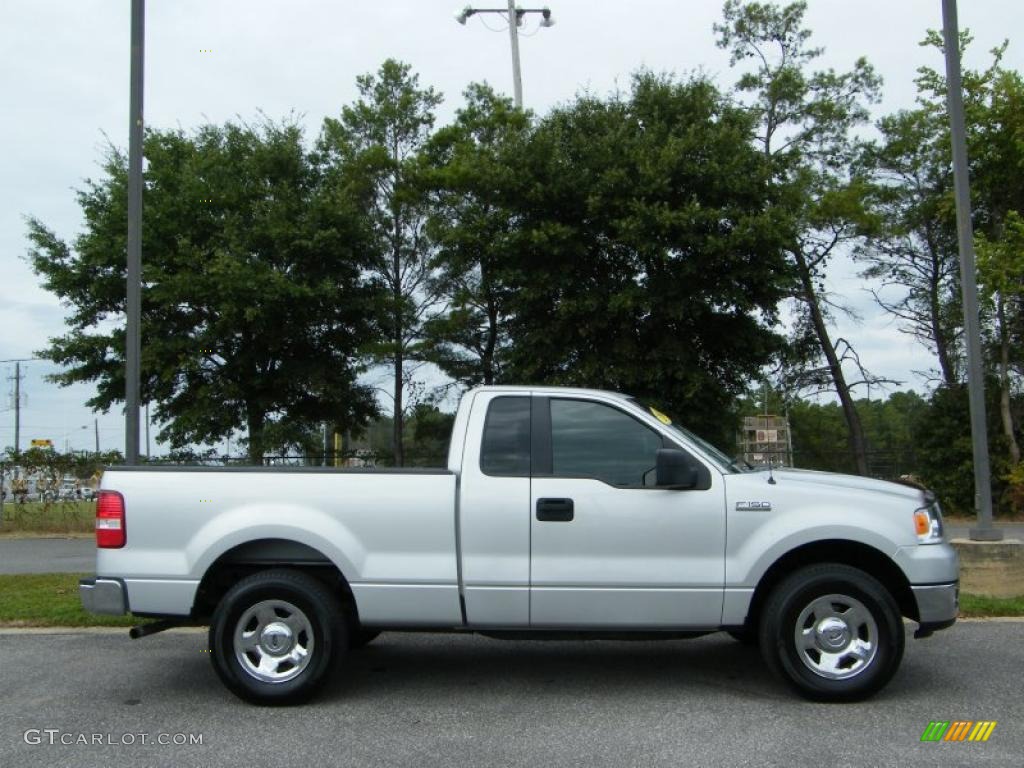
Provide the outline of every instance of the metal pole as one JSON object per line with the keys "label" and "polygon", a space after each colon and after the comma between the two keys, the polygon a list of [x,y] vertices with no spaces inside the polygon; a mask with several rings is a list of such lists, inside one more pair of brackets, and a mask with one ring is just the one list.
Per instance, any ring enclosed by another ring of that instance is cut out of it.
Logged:
{"label": "metal pole", "polygon": [[520,65],[520,59],[518,39],[518,28],[519,14],[515,4],[515,0],[508,0],[508,14],[512,57],[513,77],[514,103],[517,108],[521,109],[523,105],[522,88]]}
{"label": "metal pole", "polygon": [[20,362],[16,362],[14,393],[15,425],[14,432],[14,448],[16,455],[20,450],[20,382],[21,378],[20,369]]}
{"label": "metal pole", "polygon": [[979,524],[970,530],[970,538],[979,541],[997,541],[1002,539],[1002,531],[993,528],[991,486],[984,395],[984,387],[980,340],[980,327],[966,145],[956,0],[942,0],[944,41],[955,192],[956,214],[960,259],[960,270],[968,367],[968,385],[973,454],[976,511]]}
{"label": "metal pole", "polygon": [[95,453],[98,454],[100,453],[99,438],[98,423],[98,419],[94,419],[94,425],[95,447]]}
{"label": "metal pole", "polygon": [[129,135],[127,266],[125,407],[126,427],[125,460],[128,465],[139,464],[139,406],[140,378],[141,264],[142,204],[143,181],[142,176],[144,25],[144,0],[131,0],[130,120]]}

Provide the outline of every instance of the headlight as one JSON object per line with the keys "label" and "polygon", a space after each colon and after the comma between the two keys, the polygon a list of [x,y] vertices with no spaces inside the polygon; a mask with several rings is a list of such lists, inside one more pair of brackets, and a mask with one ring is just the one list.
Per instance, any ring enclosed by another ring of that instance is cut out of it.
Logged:
{"label": "headlight", "polygon": [[915,529],[919,544],[934,544],[943,542],[943,524],[941,512],[938,502],[930,492],[926,497],[927,505],[914,511]]}

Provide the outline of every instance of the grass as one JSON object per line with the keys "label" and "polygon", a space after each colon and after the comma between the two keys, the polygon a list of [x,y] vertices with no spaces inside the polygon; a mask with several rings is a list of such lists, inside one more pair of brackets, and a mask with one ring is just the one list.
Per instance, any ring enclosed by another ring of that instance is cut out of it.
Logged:
{"label": "grass", "polygon": [[0,535],[9,536],[23,534],[89,534],[94,531],[95,519],[95,503],[91,501],[68,501],[13,503],[8,499],[4,504],[2,525],[0,525]]}
{"label": "grass", "polygon": [[11,627],[41,627],[64,626],[77,627],[100,626],[129,626],[140,623],[140,619],[129,616],[99,616],[87,613],[82,609],[78,593],[78,580],[86,574],[54,574],[0,575],[0,625]]}
{"label": "grass", "polygon": [[995,598],[961,593],[960,598],[960,616],[965,617],[1019,617],[1024,616],[1024,596],[1005,598]]}
{"label": "grass", "polygon": [[[0,575],[0,626],[13,627],[47,627],[130,626],[142,620],[132,617],[98,616],[86,613],[81,607],[78,594],[78,582],[85,574],[61,574]],[[1009,598],[993,598],[964,594],[960,594],[961,617],[1024,617],[1024,596]]]}

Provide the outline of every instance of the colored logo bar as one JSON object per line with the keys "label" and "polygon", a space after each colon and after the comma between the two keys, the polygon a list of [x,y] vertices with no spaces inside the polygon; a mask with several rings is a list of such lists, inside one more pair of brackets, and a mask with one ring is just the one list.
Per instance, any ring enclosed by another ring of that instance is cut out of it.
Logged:
{"label": "colored logo bar", "polygon": [[974,741],[983,742],[988,740],[997,725],[997,721],[931,721],[922,734],[920,741],[925,742],[952,741]]}

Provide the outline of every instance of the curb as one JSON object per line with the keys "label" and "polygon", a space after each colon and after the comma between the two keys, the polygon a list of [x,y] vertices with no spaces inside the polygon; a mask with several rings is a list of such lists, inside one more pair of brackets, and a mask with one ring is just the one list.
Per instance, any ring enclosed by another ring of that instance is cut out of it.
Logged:
{"label": "curb", "polygon": [[[127,637],[130,627],[69,627],[65,626],[43,627],[10,627],[0,625],[0,636],[10,635],[122,635]],[[207,631],[207,627],[175,627],[162,632],[172,634],[201,634]]]}

